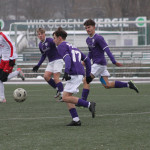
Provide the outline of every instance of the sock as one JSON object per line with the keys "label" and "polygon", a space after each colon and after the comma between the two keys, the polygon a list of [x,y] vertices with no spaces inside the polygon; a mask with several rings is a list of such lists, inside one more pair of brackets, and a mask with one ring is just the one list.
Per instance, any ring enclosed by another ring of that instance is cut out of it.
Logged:
{"label": "sock", "polygon": [[0,97],[3,99],[5,99],[4,86],[3,82],[0,80]]}
{"label": "sock", "polygon": [[18,75],[19,73],[19,71],[15,71],[13,72],[8,75],[8,80]]}
{"label": "sock", "polygon": [[90,102],[86,101],[82,99],[79,99],[77,105],[85,107],[89,108],[88,107]]}
{"label": "sock", "polygon": [[77,112],[75,108],[71,108],[69,111],[71,115],[73,120],[76,122],[80,121],[79,120],[79,118]]}
{"label": "sock", "polygon": [[82,92],[82,98],[83,100],[87,100],[88,95],[89,93],[89,89],[83,89]]}
{"label": "sock", "polygon": [[63,92],[63,86],[62,82],[60,82],[56,84],[56,86],[58,89],[58,90],[60,93]]}
{"label": "sock", "polygon": [[51,85],[55,90],[56,86],[56,85],[53,79],[51,77],[49,81],[47,81],[49,85]]}
{"label": "sock", "polygon": [[117,81],[115,81],[115,88],[121,88],[128,87],[128,83]]}

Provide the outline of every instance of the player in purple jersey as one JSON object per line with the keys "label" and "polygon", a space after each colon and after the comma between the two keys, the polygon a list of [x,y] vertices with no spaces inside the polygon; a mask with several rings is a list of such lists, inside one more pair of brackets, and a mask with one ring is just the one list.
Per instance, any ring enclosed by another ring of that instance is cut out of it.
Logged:
{"label": "player in purple jersey", "polygon": [[[41,64],[42,64],[46,57],[47,57],[49,62],[45,71],[44,78],[48,83],[50,85],[55,89],[57,89],[57,92],[55,96],[54,97],[56,98],[60,96],[61,96],[59,100],[59,101],[63,100],[61,99],[63,90],[63,85],[59,78],[62,71],[63,66],[63,62],[62,58],[58,53],[57,49],[54,42],[52,38],[46,38],[45,31],[43,28],[39,28],[37,31],[38,37],[40,41],[39,46],[40,51],[42,55],[37,65],[33,67],[33,72],[37,72]],[[54,79],[51,78],[52,74]]]}
{"label": "player in purple jersey", "polygon": [[111,88],[120,88],[129,87],[130,89],[134,89],[137,93],[139,92],[137,88],[133,82],[131,81],[128,82],[128,83],[117,81],[109,82],[108,78],[110,75],[107,69],[107,64],[106,59],[104,54],[106,51],[106,53],[114,65],[120,67],[123,65],[116,61],[114,57],[110,51],[108,46],[103,37],[102,36],[95,33],[95,23],[93,20],[89,19],[84,22],[85,29],[87,32],[89,36],[86,40],[87,46],[88,44],[89,52],[88,56],[91,60],[92,58],[93,64],[91,70],[91,78],[89,78],[87,82],[84,79],[84,87],[82,93],[82,98],[86,100],[89,93],[89,85],[88,83],[92,81],[95,77],[99,77],[100,79],[100,81],[104,87],[108,89]]}
{"label": "player in purple jersey", "polygon": [[60,26],[53,34],[55,44],[57,45],[58,53],[62,56],[65,63],[65,69],[63,79],[67,80],[66,81],[66,84],[64,88],[62,100],[67,103],[68,108],[73,120],[66,126],[81,126],[81,123],[76,110],[75,105],[76,104],[87,108],[91,111],[93,119],[95,116],[95,109],[96,103],[94,102],[89,102],[74,96],[73,95],[72,97],[73,93],[77,93],[79,91],[78,88],[82,82],[84,73],[84,69],[82,63],[81,65],[81,60],[85,62],[86,70],[86,77],[90,77],[91,67],[90,59],[87,57],[78,49],[71,44],[65,41],[67,36],[67,34]]}

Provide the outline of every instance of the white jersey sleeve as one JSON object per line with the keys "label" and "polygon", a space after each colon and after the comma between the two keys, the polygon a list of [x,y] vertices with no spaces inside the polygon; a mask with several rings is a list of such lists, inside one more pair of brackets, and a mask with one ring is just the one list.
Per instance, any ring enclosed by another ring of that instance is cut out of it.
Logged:
{"label": "white jersey sleeve", "polygon": [[12,59],[12,60],[17,58],[17,55],[15,46],[12,42],[9,36],[6,34],[2,32],[0,32],[0,51],[2,58],[2,60],[7,60]]}

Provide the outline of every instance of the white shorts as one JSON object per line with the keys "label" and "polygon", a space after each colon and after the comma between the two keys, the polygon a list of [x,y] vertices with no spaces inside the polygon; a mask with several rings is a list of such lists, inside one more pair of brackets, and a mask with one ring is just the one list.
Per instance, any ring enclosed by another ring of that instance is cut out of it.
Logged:
{"label": "white shorts", "polygon": [[45,71],[51,72],[54,73],[58,73],[58,72],[62,73],[63,65],[63,60],[61,59],[57,59],[59,60],[55,60],[51,62],[49,62]]}
{"label": "white shorts", "polygon": [[83,75],[71,75],[71,79],[67,81],[66,80],[66,84],[64,88],[64,91],[67,92],[77,94],[75,93],[79,92],[79,89],[78,88],[83,81],[82,82],[83,78]]}
{"label": "white shorts", "polygon": [[106,76],[110,76],[110,74],[107,69],[107,66],[105,66],[97,64],[93,64],[91,68],[91,73],[96,77]]}

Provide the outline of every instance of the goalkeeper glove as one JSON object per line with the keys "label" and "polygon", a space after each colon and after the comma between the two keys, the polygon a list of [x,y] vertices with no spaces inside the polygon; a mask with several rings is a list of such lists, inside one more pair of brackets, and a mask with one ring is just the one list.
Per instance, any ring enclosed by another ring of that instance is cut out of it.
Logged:
{"label": "goalkeeper glove", "polygon": [[14,67],[15,63],[15,61],[10,59],[9,62],[9,66]]}
{"label": "goalkeeper glove", "polygon": [[66,81],[71,79],[72,78],[68,75],[69,74],[65,72],[63,77],[62,80],[66,79],[64,80]]}
{"label": "goalkeeper glove", "polygon": [[91,76],[87,77],[86,76],[86,81],[88,85],[92,80],[93,80]]}
{"label": "goalkeeper glove", "polygon": [[39,68],[39,66],[35,65],[37,66],[34,66],[32,70],[33,72],[37,72]]}

